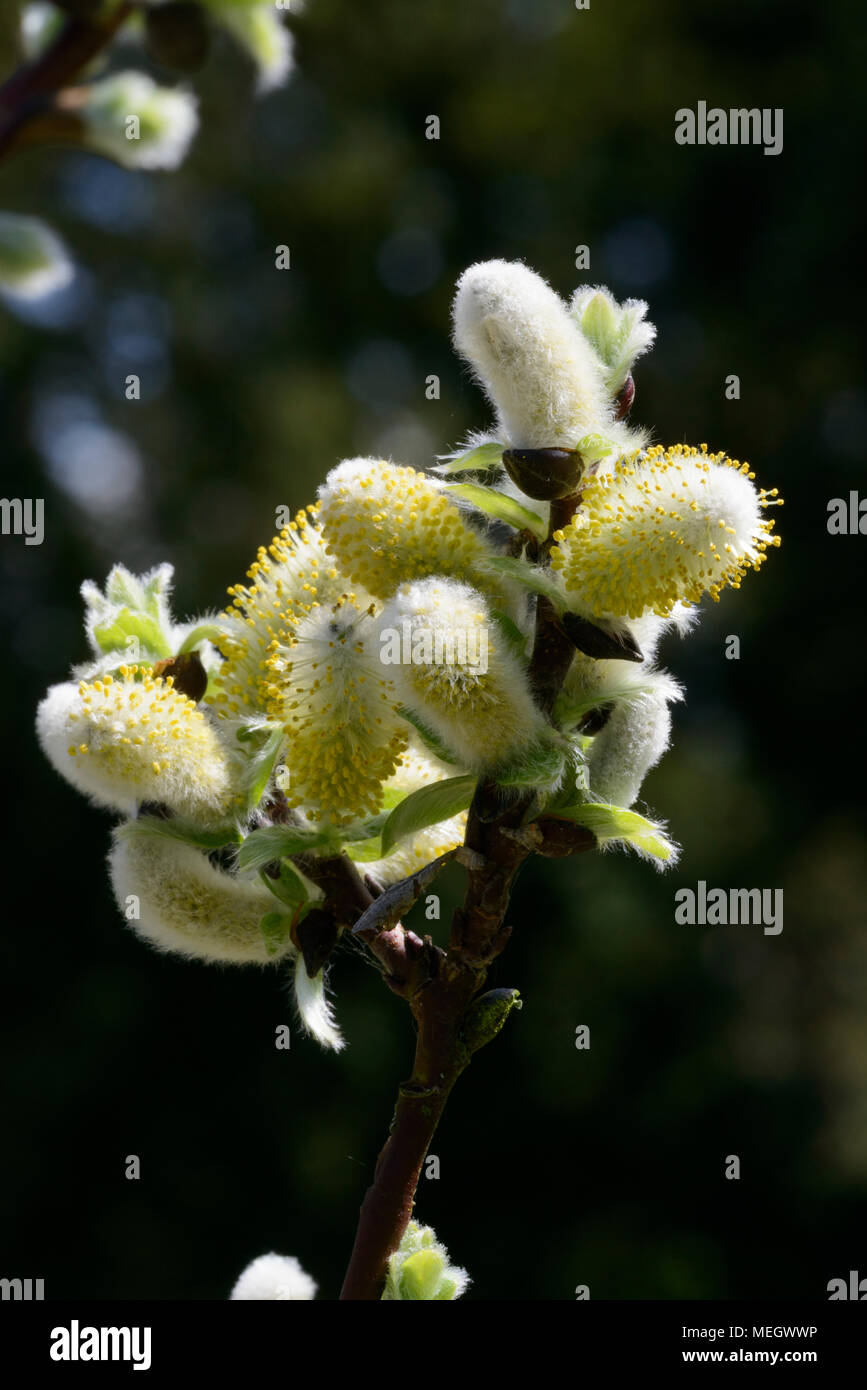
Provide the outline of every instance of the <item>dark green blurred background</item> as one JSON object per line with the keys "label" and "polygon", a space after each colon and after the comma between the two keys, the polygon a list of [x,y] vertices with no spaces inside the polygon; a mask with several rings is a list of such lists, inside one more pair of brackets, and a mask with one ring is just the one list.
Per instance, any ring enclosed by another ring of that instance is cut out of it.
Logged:
{"label": "dark green blurred background", "polygon": [[[595,1298],[826,1297],[827,1280],[866,1265],[867,1025],[859,558],[867,540],[826,534],[827,499],[862,488],[867,412],[861,361],[864,228],[856,196],[863,170],[865,29],[847,3],[597,0],[583,13],[564,0],[443,0],[437,4],[313,0],[293,25],[298,69],[289,87],[255,104],[245,60],[221,42],[200,81],[203,128],[186,166],[176,175],[134,174],[79,152],[31,152],[1,167],[0,207],[46,215],[73,247],[80,270],[74,288],[28,319],[0,311],[0,396],[5,495],[46,498],[45,544],[2,538],[4,835],[2,1275],[44,1277],[48,1297],[223,1299],[246,1261],[268,1249],[297,1255],[328,1297],[336,1297],[361,1198],[413,1047],[408,1014],[356,952],[343,950],[331,974],[348,1051],[329,1057],[295,1034],[289,1054],[274,1050],[274,1026],[291,1018],[287,986],[278,974],[220,970],[156,956],[119,921],[103,871],[110,818],[85,804],[39,756],[32,715],[43,689],[85,656],[77,588],[119,560],[137,569],[172,560],[182,615],[218,605],[274,528],[275,507],[308,503],[325,471],[340,457],[372,452],[422,466],[488,420],[485,404],[449,349],[449,307],[456,275],[482,257],[524,258],[565,294],[586,281],[649,300],[660,340],[638,371],[635,414],[662,442],[703,441],[752,462],[762,483],[783,490],[782,549],[707,614],[689,641],[669,640],[662,660],[689,688],[673,747],[642,792],[685,849],[670,875],[616,854],[529,866],[513,897],[514,937],[491,982],[520,988],[526,1005],[460,1082],[435,1145],[443,1176],[422,1184],[417,1208],[475,1279],[470,1298],[570,1299],[581,1282]],[[785,150],[677,147],[673,112],[697,103],[784,108]],[[784,888],[785,931],[675,925],[674,891],[701,878],[713,886]],[[590,274],[574,270],[574,247],[591,246]],[[142,376],[141,402],[123,399],[130,372]],[[741,661],[724,659],[725,635],[741,636]],[[140,1155],[142,1180],[125,1181],[124,1158]],[[741,1181],[724,1180],[727,1154],[741,1156]],[[591,1051],[575,1051],[575,1027],[590,1024]],[[292,270],[274,269],[274,248],[290,245]],[[725,401],[724,378],[738,373],[742,399]],[[440,116],[441,140],[424,139],[426,115]],[[429,373],[442,381],[440,401],[424,399]]]}

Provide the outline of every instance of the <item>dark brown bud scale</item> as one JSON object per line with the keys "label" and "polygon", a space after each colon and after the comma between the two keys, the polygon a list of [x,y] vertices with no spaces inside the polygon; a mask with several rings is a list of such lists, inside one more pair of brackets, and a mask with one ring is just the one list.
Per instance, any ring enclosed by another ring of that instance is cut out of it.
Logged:
{"label": "dark brown bud scale", "polygon": [[542,817],[537,824],[543,835],[542,844],[537,852],[547,858],[560,858],[595,849],[597,841],[592,832],[581,826],[567,820],[554,817]]}
{"label": "dark brown bud scale", "polygon": [[576,450],[553,447],[536,449],[508,449],[503,452],[502,458],[503,464],[511,480],[528,496],[536,500],[551,501],[566,497],[574,493],[578,488],[584,468],[583,459]]}
{"label": "dark brown bud scale", "polygon": [[601,705],[584,715],[577,727],[582,735],[596,735],[606,726],[614,709],[612,701]]}
{"label": "dark brown bud scale", "polygon": [[313,908],[302,921],[296,923],[291,930],[292,941],[303,957],[306,971],[309,978],[314,978],[320,971],[330,955],[340,935],[340,929],[336,923],[332,914],[321,908]]}
{"label": "dark brown bud scale", "polygon": [[208,677],[197,651],[155,662],[153,669],[154,676],[165,678],[172,677],[174,689],[197,703],[202,699],[207,688]]}
{"label": "dark brown bud scale", "polygon": [[612,630],[600,627],[577,614],[567,612],[560,617],[560,626],[578,650],[594,659],[623,660],[640,662],[644,659],[640,647],[628,629]]}
{"label": "dark brown bud scale", "polygon": [[629,372],[617,398],[617,409],[615,417],[618,421],[624,419],[629,412],[633,403],[635,395],[635,384],[631,373]]}

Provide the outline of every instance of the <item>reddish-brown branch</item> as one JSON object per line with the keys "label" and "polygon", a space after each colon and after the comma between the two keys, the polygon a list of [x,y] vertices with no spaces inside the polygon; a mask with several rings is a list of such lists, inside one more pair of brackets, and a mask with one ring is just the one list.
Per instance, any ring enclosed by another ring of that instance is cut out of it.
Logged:
{"label": "reddish-brown branch", "polygon": [[397,1247],[411,1215],[422,1166],[452,1087],[469,1059],[454,1029],[454,1017],[460,1017],[459,1002],[445,981],[436,985],[437,1003],[431,995],[422,1006],[415,1000],[413,1011],[420,1026],[412,1078],[401,1085],[389,1136],[378,1158],[373,1181],[363,1200],[355,1242],[341,1293],[341,1300],[374,1301],[381,1297],[389,1256]]}
{"label": "reddish-brown branch", "polygon": [[133,11],[133,0],[120,0],[114,10],[103,16],[88,18],[69,17],[57,36],[39,56],[13,73],[0,88],[0,158],[22,145],[66,138],[67,119],[52,119],[50,99],[76,78],[80,71],[101,52]]}
{"label": "reddish-brown branch", "polygon": [[[410,947],[410,963],[401,992],[408,1000],[419,1029],[411,1078],[401,1086],[388,1139],[379,1156],[372,1183],[362,1204],[356,1238],[341,1295],[342,1300],[379,1300],[389,1257],[398,1245],[411,1215],[422,1166],[452,1087],[472,1057],[461,1029],[469,1006],[484,984],[488,967],[509,938],[503,920],[515,874],[534,843],[504,834],[509,822],[518,822],[522,812],[515,804],[494,823],[482,821],[472,808],[466,842],[475,850],[464,906],[454,915],[447,954],[401,928],[394,929]],[[376,951],[379,941],[368,943]]]}

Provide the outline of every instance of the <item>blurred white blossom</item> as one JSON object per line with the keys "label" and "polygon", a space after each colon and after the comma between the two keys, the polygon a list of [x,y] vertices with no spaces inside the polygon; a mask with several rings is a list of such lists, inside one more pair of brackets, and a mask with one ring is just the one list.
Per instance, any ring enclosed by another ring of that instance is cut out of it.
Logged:
{"label": "blurred white blossom", "polygon": [[30,216],[0,212],[0,293],[12,299],[31,300],[45,296],[65,287],[72,280],[74,272],[72,263],[60,238],[40,219]]}
{"label": "blurred white blossom", "polygon": [[308,1301],[314,1299],[317,1291],[317,1284],[303,1269],[295,1257],[270,1253],[259,1257],[251,1262],[240,1275],[230,1294],[230,1301]]}
{"label": "blurred white blossom", "polygon": [[186,89],[162,87],[145,73],[129,70],[111,75],[84,88],[85,100],[80,112],[90,147],[129,168],[156,169],[175,169],[183,161],[199,126],[196,97]]}

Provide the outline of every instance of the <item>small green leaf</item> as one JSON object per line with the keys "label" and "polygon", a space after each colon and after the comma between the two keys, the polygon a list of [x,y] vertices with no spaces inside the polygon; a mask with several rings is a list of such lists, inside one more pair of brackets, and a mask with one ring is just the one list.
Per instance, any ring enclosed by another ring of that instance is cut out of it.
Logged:
{"label": "small green leaf", "polygon": [[434,1295],[432,1301],[454,1301],[458,1296],[458,1283],[452,1278],[445,1275],[441,1278],[437,1291]]}
{"label": "small green leaf", "polygon": [[126,648],[130,638],[135,638],[145,652],[161,658],[166,658],[172,655],[169,645],[158,622],[145,614],[125,607],[112,616],[111,620],[94,626],[93,635],[101,650],[106,653]]}
{"label": "small green leaf", "polygon": [[566,599],[550,576],[550,572],[513,557],[496,556],[487,558],[475,564],[474,569],[482,574],[487,573],[500,574],[529,590],[548,598],[557,611],[562,611],[566,605]]}
{"label": "small green leaf", "polygon": [[282,859],[280,863],[280,874],[277,880],[261,870],[259,876],[263,884],[271,893],[294,912],[304,903],[308,901],[308,894],[305,884],[289,863]]}
{"label": "small green leaf", "polygon": [[471,803],[476,783],[475,777],[467,775],[446,779],[421,788],[407,796],[390,814],[382,830],[382,854],[387,855],[396,844],[406,836],[448,819],[468,808]]}
{"label": "small green leaf", "polygon": [[129,822],[124,828],[124,833],[139,833],[177,840],[203,849],[214,850],[230,844],[240,844],[242,836],[236,826],[228,824],[213,830],[205,830],[174,818],[164,818],[146,815]]}
{"label": "small green leaf", "polygon": [[488,470],[501,463],[504,446],[499,443],[493,442],[474,447],[450,460],[443,468],[442,472],[447,475],[455,474],[468,471],[477,471]]}
{"label": "small green leaf", "polygon": [[259,930],[264,940],[266,952],[270,957],[279,953],[291,931],[292,917],[278,911],[273,911],[263,915],[258,924]]}
{"label": "small green leaf", "polygon": [[435,1301],[445,1267],[445,1262],[439,1252],[425,1248],[410,1255],[403,1262],[398,1278],[398,1286],[401,1300],[424,1301]]}
{"label": "small green leaf", "polygon": [[145,591],[141,581],[122,565],[114,565],[106,581],[105,598],[110,604],[129,607],[136,611],[145,607],[146,603]]}
{"label": "small green leaf", "polygon": [[599,433],[590,433],[581,438],[575,446],[577,451],[586,463],[592,463],[608,455],[613,451],[614,445],[612,441]]}
{"label": "small green leaf", "polygon": [[566,762],[567,751],[561,743],[553,741],[538,743],[525,750],[521,756],[494,770],[493,779],[498,786],[524,787],[538,787],[556,783],[563,774]]}
{"label": "small green leaf", "polygon": [[225,635],[216,624],[207,622],[196,626],[185,638],[179,649],[178,655],[186,654],[194,650],[203,642],[207,641],[215,644]]}
{"label": "small green leaf", "polygon": [[603,803],[586,803],[546,812],[556,818],[567,819],[590,830],[599,842],[623,841],[631,845],[641,853],[664,862],[668,861],[676,852],[675,847],[659,825],[634,812]]}
{"label": "small green leaf", "polygon": [[242,843],[237,860],[241,871],[262,869],[271,862],[333,843],[333,833],[330,829],[320,830],[306,827],[274,826],[253,830]]}
{"label": "small green leaf", "polygon": [[486,514],[511,525],[520,530],[530,530],[539,540],[544,540],[547,534],[547,528],[541,517],[523,506],[509,496],[494,489],[479,484],[465,483],[447,485],[445,490],[464,499]]}
{"label": "small green leaf", "polygon": [[279,728],[278,724],[267,721],[258,720],[243,725],[236,730],[236,740],[242,744],[253,743],[264,733],[269,733]]}
{"label": "small green leaf", "polygon": [[369,863],[377,861],[383,857],[381,839],[379,835],[367,840],[348,845],[345,851],[348,857],[356,863]]}
{"label": "small green leaf", "polygon": [[146,582],[142,581],[142,590],[144,602],[144,610],[156,619],[160,617],[160,599],[165,600],[169,584],[170,570],[167,566],[163,565],[157,568]]}
{"label": "small green leaf", "polygon": [[279,726],[270,730],[261,748],[254,753],[246,770],[245,778],[247,789],[247,809],[252,810],[258,805],[267,786],[276,761],[285,739],[285,731]]}
{"label": "small green leaf", "polygon": [[567,739],[573,750],[572,754],[567,760],[562,783],[556,792],[545,799],[545,814],[557,814],[556,808],[564,807],[568,809],[581,803],[581,797],[589,792],[588,779],[587,752],[592,742],[592,737],[580,735],[568,735]]}
{"label": "small green leaf", "polygon": [[420,717],[406,707],[400,706],[397,710],[398,715],[413,726],[428,751],[441,761],[450,765],[459,765],[459,758]]}
{"label": "small green leaf", "polygon": [[490,613],[508,647],[519,660],[525,661],[527,640],[515,622],[505,613],[497,609],[491,609]]}

